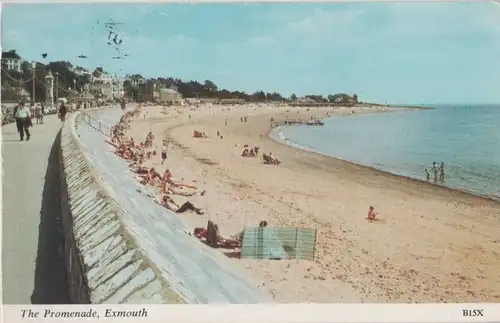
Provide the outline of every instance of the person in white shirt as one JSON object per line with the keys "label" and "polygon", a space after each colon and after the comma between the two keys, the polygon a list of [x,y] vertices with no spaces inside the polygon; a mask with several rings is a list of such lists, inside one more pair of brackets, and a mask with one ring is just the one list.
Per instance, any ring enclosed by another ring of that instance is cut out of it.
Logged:
{"label": "person in white shirt", "polygon": [[14,115],[16,122],[17,129],[20,135],[20,140],[23,142],[24,138],[25,133],[28,141],[29,140],[31,136],[30,131],[29,133],[29,128],[31,125],[31,116],[30,109],[21,102],[15,109],[14,114]]}

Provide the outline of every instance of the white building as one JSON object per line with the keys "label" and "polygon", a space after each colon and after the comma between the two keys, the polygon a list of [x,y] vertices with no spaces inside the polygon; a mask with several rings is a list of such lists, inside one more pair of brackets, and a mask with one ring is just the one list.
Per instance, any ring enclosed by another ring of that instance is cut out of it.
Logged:
{"label": "white building", "polygon": [[21,72],[21,57],[17,54],[15,50],[13,50],[6,52],[2,52],[1,62],[2,68],[6,69],[8,71],[14,71]]}
{"label": "white building", "polygon": [[115,76],[103,73],[97,77],[93,76],[92,77],[92,83],[99,83],[112,84],[113,80],[114,82],[114,77]]}
{"label": "white building", "polygon": [[162,102],[171,103],[181,103],[182,99],[182,95],[176,91],[172,89],[165,88],[161,88],[158,92],[159,92],[159,96],[158,101]]}
{"label": "white building", "polygon": [[110,83],[100,83],[98,84],[97,85],[98,91],[101,95],[102,98],[107,101],[110,100],[114,99],[114,92],[113,85]]}
{"label": "white building", "polygon": [[142,84],[146,83],[146,79],[142,78],[143,77],[130,76],[125,79],[125,80],[129,82],[133,87],[137,87],[141,85]]}
{"label": "white building", "polygon": [[124,79],[117,77],[115,77],[112,83],[113,85],[112,91],[113,93],[112,94],[114,98],[122,98],[124,95],[125,94],[124,89]]}

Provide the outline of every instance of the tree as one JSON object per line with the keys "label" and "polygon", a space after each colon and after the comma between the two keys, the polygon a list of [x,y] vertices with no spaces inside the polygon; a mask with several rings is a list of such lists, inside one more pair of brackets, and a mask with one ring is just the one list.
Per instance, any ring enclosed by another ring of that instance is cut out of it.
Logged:
{"label": "tree", "polygon": [[92,76],[97,78],[101,76],[101,75],[105,73],[103,68],[102,67],[98,67],[92,72]]}
{"label": "tree", "polygon": [[204,89],[208,91],[209,92],[217,92],[218,90],[218,88],[216,84],[209,80],[205,80],[203,85]]}
{"label": "tree", "polygon": [[297,100],[297,96],[293,93],[292,95],[291,93],[290,100],[292,101],[296,101]]}
{"label": "tree", "polygon": [[319,102],[323,102],[325,101],[322,95],[306,95],[306,98],[308,98],[315,101],[316,102],[321,103]]}
{"label": "tree", "polygon": [[261,90],[262,91],[258,91],[253,94],[252,95],[252,99],[259,102],[267,100],[266,99],[266,94]]}
{"label": "tree", "polygon": [[353,102],[353,98],[350,96],[344,93],[339,93],[337,94],[328,96],[328,100],[330,103],[337,104],[350,104]]}

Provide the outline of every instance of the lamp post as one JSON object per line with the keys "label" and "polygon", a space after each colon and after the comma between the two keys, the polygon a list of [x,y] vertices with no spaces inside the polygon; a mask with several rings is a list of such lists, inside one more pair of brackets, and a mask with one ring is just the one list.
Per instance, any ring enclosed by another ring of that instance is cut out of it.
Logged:
{"label": "lamp post", "polygon": [[59,89],[58,78],[59,74],[57,71],[55,74],[55,98],[54,102],[57,107],[59,96]]}
{"label": "lamp post", "polygon": [[36,67],[36,62],[34,61],[32,61],[32,73],[33,71],[32,80],[32,94],[33,100],[32,98],[33,104],[35,104],[36,100],[35,89],[35,85]]}

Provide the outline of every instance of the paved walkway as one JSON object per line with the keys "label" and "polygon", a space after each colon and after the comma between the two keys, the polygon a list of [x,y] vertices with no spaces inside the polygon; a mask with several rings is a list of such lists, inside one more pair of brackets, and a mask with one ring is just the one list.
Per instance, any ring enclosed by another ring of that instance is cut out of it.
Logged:
{"label": "paved walkway", "polygon": [[57,167],[59,145],[54,142],[62,124],[55,115],[45,116],[45,124],[33,126],[31,141],[21,143],[14,123],[2,127],[2,155],[3,159],[2,190],[3,245],[2,256],[3,304],[49,304],[68,303],[66,276],[64,261],[60,256],[61,250],[61,237],[58,233],[60,229],[59,174]]}

